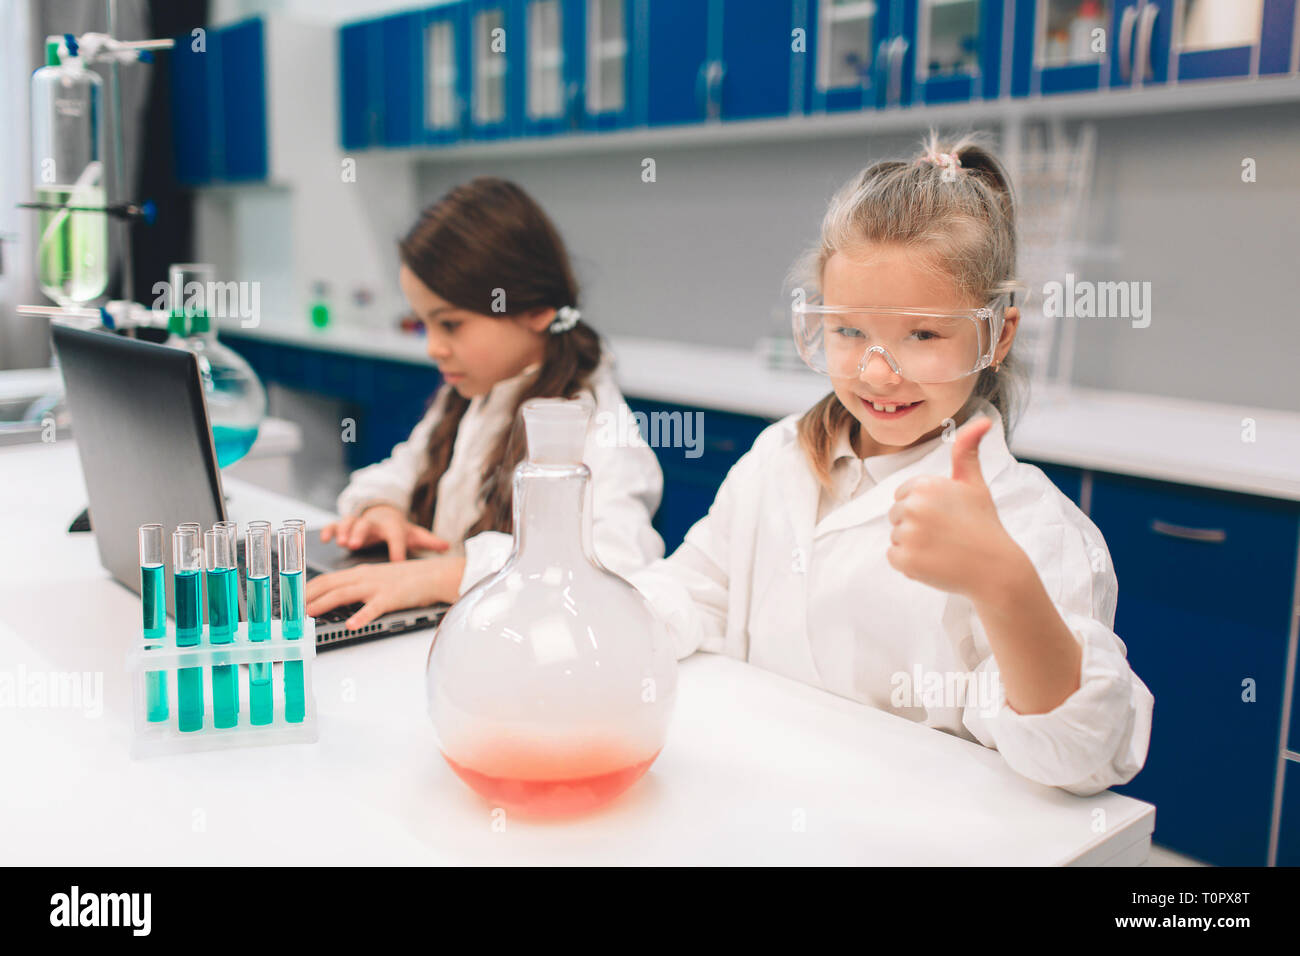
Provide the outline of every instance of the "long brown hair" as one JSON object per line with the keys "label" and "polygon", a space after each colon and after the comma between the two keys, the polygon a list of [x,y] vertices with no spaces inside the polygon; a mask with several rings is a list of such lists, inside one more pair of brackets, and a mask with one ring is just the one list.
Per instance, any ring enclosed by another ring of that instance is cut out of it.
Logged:
{"label": "long brown hair", "polygon": [[[546,213],[517,184],[498,178],[481,177],[456,187],[425,209],[398,247],[402,262],[434,293],[455,307],[505,322],[535,309],[577,307],[579,292],[564,243]],[[488,531],[512,532],[512,474],[526,449],[519,407],[532,397],[575,397],[587,384],[602,357],[601,341],[593,329],[581,320],[565,333],[547,334],[541,368],[521,391],[510,420],[486,461],[480,478],[479,516],[465,537]],[[431,400],[441,403],[441,414],[428,442],[426,463],[411,494],[409,518],[422,527],[430,527],[436,509],[438,482],[449,467],[458,430],[470,401],[445,383]],[[507,312],[492,311],[499,290],[504,290]]]}
{"label": "long brown hair", "polygon": [[[896,243],[932,255],[937,265],[974,301],[987,302],[1014,282],[1017,248],[1014,195],[1008,173],[981,136],[971,134],[949,143],[931,133],[923,152],[909,161],[881,161],[864,169],[837,192],[823,220],[820,241],[799,261],[791,277],[808,292],[818,289],[825,264],[835,252],[865,242]],[[860,423],[832,391],[801,417],[798,424],[799,441],[820,483],[829,487],[831,459],[836,437],[847,426],[850,440],[856,442]],[[966,416],[979,398],[989,401],[1002,416],[1008,436],[1014,424],[1016,405],[1023,392],[1024,375],[1012,347],[996,371],[991,367],[983,369],[959,418]],[[927,158],[955,152],[961,167],[955,176]]]}

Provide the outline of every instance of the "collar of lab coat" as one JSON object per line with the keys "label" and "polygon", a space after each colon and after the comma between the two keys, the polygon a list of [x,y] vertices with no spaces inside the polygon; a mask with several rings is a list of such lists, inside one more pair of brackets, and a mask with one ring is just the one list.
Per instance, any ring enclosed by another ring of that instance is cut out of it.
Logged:
{"label": "collar of lab coat", "polygon": [[[818,524],[816,518],[820,487],[795,434],[792,445],[801,467],[783,468],[779,472],[784,488],[784,500],[789,502],[796,529],[811,529],[813,538],[868,522],[885,516],[893,504],[897,487],[912,477],[925,474],[951,476],[951,451],[949,442],[941,441],[923,457],[893,472],[863,494],[834,510]],[[981,412],[993,420],[993,425],[981,441],[978,452],[982,476],[989,485],[1014,460],[1007,447],[1002,419],[996,408],[981,398],[973,405],[972,416]]]}

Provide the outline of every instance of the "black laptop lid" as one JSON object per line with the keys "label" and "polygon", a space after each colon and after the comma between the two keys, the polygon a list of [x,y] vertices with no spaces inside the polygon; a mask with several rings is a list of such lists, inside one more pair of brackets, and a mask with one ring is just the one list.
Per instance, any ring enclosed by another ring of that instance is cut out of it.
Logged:
{"label": "black laptop lid", "polygon": [[[138,526],[156,521],[164,526],[168,612],[173,615],[171,532],[182,522],[195,521],[205,528],[225,518],[219,473],[195,356],[189,351],[130,338],[99,330],[83,330],[56,323],[50,329],[63,376],[72,425],[88,495],[91,523],[103,565],[119,582],[139,593]],[[70,513],[79,505],[69,501]]]}

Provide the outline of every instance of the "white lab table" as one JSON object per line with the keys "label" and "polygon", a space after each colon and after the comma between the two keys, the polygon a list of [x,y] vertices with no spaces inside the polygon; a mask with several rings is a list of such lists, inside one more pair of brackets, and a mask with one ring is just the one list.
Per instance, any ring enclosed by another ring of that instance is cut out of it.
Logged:
{"label": "white lab table", "polygon": [[[1147,857],[1156,808],[1111,792],[1084,798],[1028,781],[1006,767],[999,753],[728,658],[700,653],[682,663],[676,710],[666,747],[647,775],[621,798],[596,814],[561,824],[508,819],[495,828],[490,807],[460,782],[439,756],[425,709],[424,667],[432,631],[420,632],[322,652],[314,667],[321,740],[315,744],[252,748],[132,760],[129,756],[129,689],[123,664],[128,645],[138,638],[138,599],[100,568],[93,538],[63,531],[86,500],[74,446],[64,443],[0,449],[0,513],[7,545],[0,552],[0,674],[102,673],[102,711],[0,705],[0,863],[13,864],[951,864],[1136,864]],[[326,517],[316,510],[236,481],[225,481],[237,520]]]}

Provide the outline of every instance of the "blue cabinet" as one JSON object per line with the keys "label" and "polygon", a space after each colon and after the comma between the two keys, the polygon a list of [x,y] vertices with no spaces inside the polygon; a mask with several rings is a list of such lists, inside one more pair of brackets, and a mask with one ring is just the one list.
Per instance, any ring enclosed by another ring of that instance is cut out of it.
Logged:
{"label": "blue cabinet", "polygon": [[907,65],[908,73],[915,77],[913,90],[903,89],[904,102],[931,104],[998,98],[1001,88],[1002,48],[1005,0],[909,0],[910,9],[904,25],[914,31],[904,34],[910,49],[915,50],[915,66]]}
{"label": "blue cabinet", "polygon": [[341,144],[346,150],[379,146],[396,147],[410,146],[422,141],[423,87],[419,80],[423,73],[422,28],[424,16],[417,13],[403,13],[376,20],[346,25],[339,30],[339,63],[341,116],[340,131]]}
{"label": "blue cabinet", "polygon": [[171,60],[171,99],[176,170],[178,181],[193,185],[223,182],[253,182],[266,180],[268,174],[265,78],[265,33],[262,20],[257,18],[203,32],[201,40],[189,34],[177,37]]}
{"label": "blue cabinet", "polygon": [[520,0],[467,0],[465,13],[469,39],[469,136],[481,140],[498,139],[516,135],[522,131],[522,112],[524,93],[523,67],[526,44]]}
{"label": "blue cabinet", "polygon": [[1091,516],[1106,538],[1120,586],[1115,630],[1127,646],[1129,662],[1156,698],[1147,765],[1129,784],[1115,789],[1157,805],[1156,841],[1197,858],[1220,865],[1264,865],[1266,859],[1283,714],[1281,707],[1300,521],[1293,503],[1099,474],[1093,483]]}
{"label": "blue cabinet", "polygon": [[639,81],[633,67],[633,54],[638,45],[632,39],[636,13],[634,0],[522,0],[525,37],[523,52],[523,132],[531,136],[578,130],[607,130],[632,125]]}
{"label": "blue cabinet", "polygon": [[1142,0],[1014,0],[1014,30],[1011,93],[1016,96],[1089,91],[1132,83],[1133,41]]}
{"label": "blue cabinet", "polygon": [[[1296,0],[1168,0],[1147,0],[1148,5],[1156,8],[1154,23],[1147,27],[1157,68],[1163,65],[1166,78],[1180,82],[1289,72],[1296,11]],[[1143,42],[1144,35],[1139,33],[1138,42]]]}
{"label": "blue cabinet", "polygon": [[867,0],[847,4],[836,0],[813,0],[808,22],[809,52],[807,59],[807,108],[809,112],[856,110],[885,104],[892,95],[900,97],[906,71],[902,61],[906,54],[901,24],[903,5],[899,0]]}
{"label": "blue cabinet", "polygon": [[463,3],[454,3],[427,10],[422,18],[420,43],[422,52],[416,81],[421,87],[423,142],[433,145],[456,142],[467,135],[470,97],[470,56],[467,8]]}
{"label": "blue cabinet", "polygon": [[651,126],[680,124],[701,121],[707,117],[710,104],[716,102],[719,79],[715,68],[712,74],[707,72],[712,59],[709,39],[711,3],[701,0],[640,0],[644,26],[639,38],[645,49],[646,120]]}
{"label": "blue cabinet", "polygon": [[716,0],[715,9],[721,20],[721,62],[715,72],[720,91],[714,94],[719,100],[717,109],[722,119],[727,120],[773,117],[802,112],[807,52],[795,52],[795,29],[804,29],[806,45],[806,19],[791,0]]}

